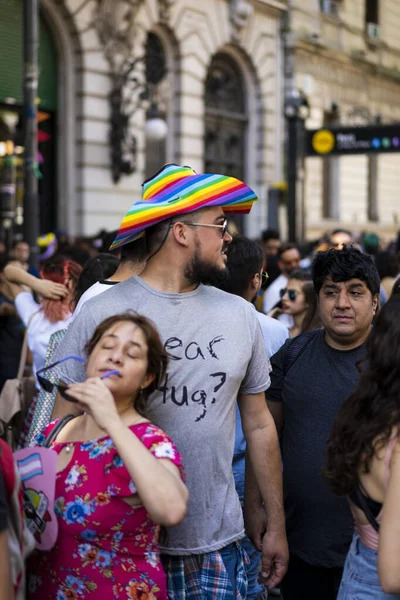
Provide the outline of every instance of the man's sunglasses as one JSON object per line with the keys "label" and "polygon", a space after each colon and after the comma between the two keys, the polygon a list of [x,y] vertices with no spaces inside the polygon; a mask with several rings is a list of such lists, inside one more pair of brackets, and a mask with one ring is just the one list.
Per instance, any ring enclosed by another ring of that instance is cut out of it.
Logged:
{"label": "man's sunglasses", "polygon": [[[181,222],[188,226],[199,227],[206,227],[217,228],[221,230],[221,237],[224,238],[227,232],[228,228],[228,222],[226,218],[221,224],[209,224],[205,223],[189,222],[183,221]],[[173,224],[172,222],[168,228],[172,228]]]}
{"label": "man's sunglasses", "polygon": [[[68,387],[67,385],[53,382],[43,377],[42,374],[47,371],[68,360],[75,360],[83,364],[86,361],[82,357],[70,355],[38,370],[36,374],[37,379],[41,386],[45,391],[52,394],[55,388],[65,400],[76,403],[77,401],[67,394]],[[117,370],[111,370],[104,373],[101,377],[101,379],[105,379],[112,375],[118,375],[121,373]]]}
{"label": "man's sunglasses", "polygon": [[281,299],[285,296],[286,292],[291,301],[295,301],[297,296],[297,291],[293,289],[290,289],[285,288],[281,289],[279,293]]}

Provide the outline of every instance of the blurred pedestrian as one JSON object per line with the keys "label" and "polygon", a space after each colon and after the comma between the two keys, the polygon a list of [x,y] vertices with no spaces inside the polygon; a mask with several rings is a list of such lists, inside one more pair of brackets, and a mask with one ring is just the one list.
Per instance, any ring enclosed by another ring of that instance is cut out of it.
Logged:
{"label": "blurred pedestrian", "polygon": [[400,278],[398,278],[395,283],[392,289],[392,293],[391,297],[393,298],[394,297],[400,296]]}
{"label": "blurred pedestrian", "polygon": [[270,316],[276,318],[281,314],[285,314],[291,316],[293,320],[293,324],[289,329],[290,337],[295,337],[303,332],[312,331],[322,325],[319,317],[317,297],[313,285],[311,273],[306,271],[298,270],[291,274],[288,280],[286,287],[280,290],[281,306],[271,311]]}
{"label": "blurred pedestrian", "polygon": [[98,294],[97,289],[108,289],[110,278],[116,271],[120,261],[113,255],[109,253],[101,253],[94,257],[89,259],[83,267],[76,285],[73,298],[74,314],[76,316],[84,302]]}
{"label": "blurred pedestrian", "polygon": [[[15,300],[15,307],[27,330],[28,346],[32,353],[33,363],[33,373],[44,366],[45,357],[48,343],[52,333],[66,327],[71,319],[71,303],[74,291],[81,269],[78,264],[59,256],[42,263],[40,270],[41,280],[25,272],[22,268],[9,264],[4,268],[4,273],[10,285],[11,291]],[[34,298],[31,292],[26,290],[22,285],[29,285],[35,291],[42,295],[44,298],[39,304]]]}
{"label": "blurred pedestrian", "polygon": [[391,600],[400,599],[400,442],[400,299],[396,298],[389,301],[378,315],[367,344],[367,354],[363,361],[359,385],[344,403],[338,412],[328,446],[326,475],[334,492],[341,496],[348,496],[355,523],[355,530],[351,547],[347,557],[339,593],[338,600],[347,600],[372,598],[376,600]]}
{"label": "blurred pedestrian", "polygon": [[[74,308],[73,319],[77,316],[85,302],[101,293],[110,289],[114,285],[138,274],[142,271],[145,265],[148,253],[146,239],[141,237],[140,239],[122,246],[119,261],[112,254],[100,254],[86,263],[78,283],[75,301],[78,300]],[[99,262],[104,264],[104,269],[101,276],[98,268]],[[105,268],[115,270],[106,275]],[[88,285],[92,279],[92,285]]]}
{"label": "blurred pedestrian", "polygon": [[333,230],[330,234],[327,242],[330,248],[338,249],[342,249],[344,245],[350,245],[353,241],[353,237],[351,231],[344,229],[338,228]]}
{"label": "blurred pedestrian", "polygon": [[[268,314],[280,301],[280,290],[286,286],[289,276],[299,268],[301,257],[299,251],[295,245],[290,243],[288,243],[281,246],[278,251],[278,264],[281,274],[267,289],[264,296],[264,303],[263,307],[264,313]],[[288,326],[292,324],[292,319],[281,319]]]}
{"label": "blurred pedestrian", "polygon": [[280,235],[278,231],[274,229],[267,229],[262,232],[261,238],[262,246],[264,253],[264,257],[277,256],[281,243]]}
{"label": "blurred pedestrian", "polygon": [[11,256],[14,260],[18,261],[25,270],[28,270],[29,266],[30,251],[29,244],[22,240],[17,240],[13,242],[12,247]]}
{"label": "blurred pedestrian", "polygon": [[15,378],[17,375],[19,363],[23,340],[23,323],[19,316],[15,306],[13,293],[11,287],[4,274],[4,269],[9,261],[5,254],[0,257],[0,392],[6,380]]}
{"label": "blurred pedestrian", "polygon": [[12,584],[10,554],[8,540],[8,510],[7,501],[1,469],[0,470],[0,579],[1,583],[0,588],[0,600],[14,600],[15,596],[14,590]]}
{"label": "blurred pedestrian", "polygon": [[399,266],[395,255],[391,252],[387,251],[383,251],[378,253],[375,258],[375,262],[380,278],[382,286],[388,298],[390,298],[392,291],[394,285],[399,275]]}

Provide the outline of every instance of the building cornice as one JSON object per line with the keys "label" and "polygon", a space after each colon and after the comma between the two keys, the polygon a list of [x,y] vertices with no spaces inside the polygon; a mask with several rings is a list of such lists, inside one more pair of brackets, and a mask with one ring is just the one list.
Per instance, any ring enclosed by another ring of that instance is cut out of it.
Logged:
{"label": "building cornice", "polygon": [[256,10],[268,10],[270,13],[276,15],[288,11],[288,6],[286,1],[272,0],[253,0],[253,4]]}

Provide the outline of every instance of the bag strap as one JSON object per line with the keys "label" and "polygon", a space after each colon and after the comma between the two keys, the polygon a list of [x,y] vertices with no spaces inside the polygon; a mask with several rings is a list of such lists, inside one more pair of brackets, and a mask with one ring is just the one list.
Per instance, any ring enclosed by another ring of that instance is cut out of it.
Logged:
{"label": "bag strap", "polygon": [[49,448],[51,443],[55,440],[59,433],[67,423],[76,417],[78,415],[70,414],[65,416],[61,419],[59,421],[52,430],[47,437],[43,444],[43,447],[48,448]]}
{"label": "bag strap", "polygon": [[283,366],[283,374],[286,376],[287,373],[304,351],[308,345],[320,330],[317,329],[312,331],[303,333],[296,337],[293,341],[289,346],[286,353]]}
{"label": "bag strap", "polygon": [[18,379],[21,380],[26,366],[27,353],[28,347],[28,342],[27,337],[28,329],[35,315],[39,314],[39,311],[35,311],[30,317],[25,330],[24,339],[21,351],[20,359],[17,376]]}
{"label": "bag strap", "polygon": [[360,506],[372,527],[373,527],[375,531],[379,533],[380,526],[376,519],[372,513],[365,496],[362,492],[361,487],[361,483],[357,482],[354,493],[358,501]]}

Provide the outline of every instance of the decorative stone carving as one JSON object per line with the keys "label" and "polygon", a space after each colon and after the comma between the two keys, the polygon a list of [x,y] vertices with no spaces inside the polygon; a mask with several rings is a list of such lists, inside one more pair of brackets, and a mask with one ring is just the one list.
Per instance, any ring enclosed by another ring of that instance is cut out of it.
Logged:
{"label": "decorative stone carving", "polygon": [[175,0],[158,0],[159,8],[159,18],[160,22],[164,23],[168,23],[170,18],[170,11],[172,6],[175,2]]}
{"label": "decorative stone carving", "polygon": [[246,0],[230,0],[230,19],[232,26],[232,30],[231,35],[232,41],[236,42],[240,41],[243,34],[244,30],[248,25],[250,17],[253,13],[253,6]]}
{"label": "decorative stone carving", "polygon": [[144,0],[98,0],[98,9],[94,17],[94,25],[103,47],[104,54],[110,65],[112,72],[118,71],[121,65],[126,59],[132,55],[134,37],[134,32],[135,18],[138,10]]}

